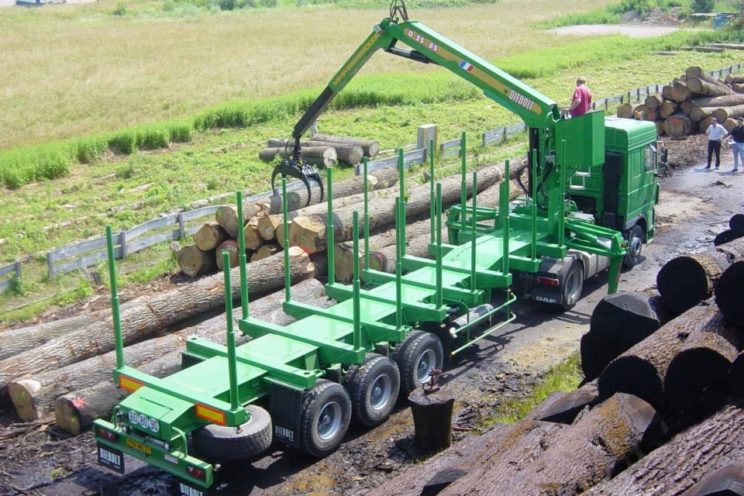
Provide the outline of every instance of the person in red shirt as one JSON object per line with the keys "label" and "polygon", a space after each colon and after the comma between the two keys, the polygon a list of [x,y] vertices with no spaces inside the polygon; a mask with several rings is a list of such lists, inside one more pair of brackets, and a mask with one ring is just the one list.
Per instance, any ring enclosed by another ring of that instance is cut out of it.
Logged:
{"label": "person in red shirt", "polygon": [[573,94],[572,101],[569,110],[571,116],[576,117],[583,115],[591,109],[592,97],[591,91],[586,85],[586,81],[583,77],[579,77],[576,82],[576,88]]}

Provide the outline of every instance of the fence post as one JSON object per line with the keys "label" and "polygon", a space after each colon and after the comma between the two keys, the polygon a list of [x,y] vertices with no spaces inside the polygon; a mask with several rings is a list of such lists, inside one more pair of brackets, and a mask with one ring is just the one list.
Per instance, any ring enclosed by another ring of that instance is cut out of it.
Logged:
{"label": "fence post", "polygon": [[50,280],[55,278],[54,263],[52,257],[52,252],[48,252],[47,255],[47,260],[48,276]]}
{"label": "fence post", "polygon": [[121,258],[122,260],[126,257],[127,253],[127,241],[126,230],[122,230],[120,233],[119,238],[119,242],[121,246]]}
{"label": "fence post", "polygon": [[177,216],[177,221],[179,228],[179,240],[183,240],[183,239],[186,235],[185,225],[183,217],[183,213],[179,213]]}
{"label": "fence post", "polygon": [[427,149],[428,151],[430,141],[434,141],[435,145],[437,142],[437,124],[425,124],[418,126],[417,131],[417,136],[416,149]]}
{"label": "fence post", "polygon": [[15,265],[15,275],[16,279],[20,281],[21,277],[21,263],[18,261],[16,261],[14,265]]}

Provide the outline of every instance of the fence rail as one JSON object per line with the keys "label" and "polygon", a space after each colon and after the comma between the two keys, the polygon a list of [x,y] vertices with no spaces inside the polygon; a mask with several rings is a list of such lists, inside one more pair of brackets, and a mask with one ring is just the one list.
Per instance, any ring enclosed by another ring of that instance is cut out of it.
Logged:
{"label": "fence rail", "polygon": [[[116,238],[115,257],[120,259],[165,241],[182,239],[198,230],[199,225],[188,225],[188,223],[213,215],[219,206],[205,206],[194,210],[166,215],[119,232]],[[104,261],[106,257],[105,239],[101,236],[47,252],[47,265],[50,278]],[[654,84],[631,90],[621,95],[603,98],[593,103],[593,109],[604,107],[607,111],[611,104],[637,102],[649,95],[659,92],[664,84]],[[502,143],[525,130],[523,122],[486,131],[481,134],[482,147]],[[12,285],[12,278],[21,278],[21,262],[15,262],[0,268],[0,292],[7,290]],[[404,150],[404,167],[424,163],[427,159],[427,148],[418,148],[414,145],[405,145]],[[444,155],[461,154],[460,139],[454,139],[440,143],[439,152]],[[398,156],[394,156],[369,162],[368,171],[397,166]],[[744,63],[739,63],[708,72],[709,75],[719,78],[742,70]],[[245,202],[252,202],[265,200],[272,196],[272,190],[246,197]],[[293,181],[286,186],[289,191],[304,187],[300,181]],[[361,168],[358,164],[354,169],[357,175],[361,174]],[[155,231],[152,235],[144,236]]]}

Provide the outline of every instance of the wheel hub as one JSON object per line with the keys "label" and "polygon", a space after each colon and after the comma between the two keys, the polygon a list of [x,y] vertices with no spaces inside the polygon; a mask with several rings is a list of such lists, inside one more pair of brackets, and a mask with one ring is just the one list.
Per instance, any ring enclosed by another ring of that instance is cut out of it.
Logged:
{"label": "wheel hub", "polygon": [[420,383],[426,383],[430,378],[430,372],[435,362],[434,350],[426,350],[419,356],[418,360],[416,370],[417,368],[417,378]]}
{"label": "wheel hub", "polygon": [[386,374],[377,377],[370,388],[370,396],[369,400],[371,408],[375,410],[382,410],[388,403],[392,394],[392,379]]}
{"label": "wheel hub", "polygon": [[317,426],[318,435],[321,439],[326,440],[333,438],[339,431],[341,424],[341,406],[336,402],[329,402],[322,408],[318,417]]}

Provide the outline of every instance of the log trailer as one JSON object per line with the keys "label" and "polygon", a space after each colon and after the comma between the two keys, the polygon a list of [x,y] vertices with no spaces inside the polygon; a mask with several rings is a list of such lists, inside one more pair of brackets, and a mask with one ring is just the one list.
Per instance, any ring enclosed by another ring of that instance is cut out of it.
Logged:
{"label": "log trailer", "polygon": [[[224,271],[227,345],[223,346],[195,337],[186,342],[181,371],[161,379],[125,365],[119,316],[114,249],[110,227],[107,231],[116,352],[115,384],[131,393],[115,407],[111,418],[94,422],[100,464],[123,473],[125,454],[175,475],[180,495],[207,495],[225,463],[260,456],[276,441],[321,458],[339,446],[352,420],[369,427],[386,421],[400,394],[407,394],[429,380],[431,369],[442,368],[444,360],[516,319],[511,307],[519,294],[570,308],[578,301],[584,279],[609,267],[609,293],[617,290],[621,264],[637,264],[641,245],[654,237],[653,208],[659,196],[656,175],[656,131],[653,123],[604,117],[601,110],[568,120],[550,99],[416,21],[409,21],[403,4],[395,1],[389,14],[353,54],[294,128],[295,157],[299,157],[299,139],[317,116],[378,49],[419,62],[438,64],[482,89],[487,96],[521,117],[529,128],[529,180],[523,196],[509,203],[509,180],[502,181],[499,206],[480,206],[477,201],[477,174],[466,176],[466,154],[463,147],[461,201],[447,211],[447,243],[442,240],[441,184],[434,184],[435,154],[429,153],[431,185],[431,259],[406,255],[404,169],[400,153],[400,196],[396,202],[397,261],[394,275],[370,269],[367,249],[362,267],[355,266],[352,285],[335,282],[333,250],[329,249],[327,294],[338,303],[326,310],[292,300],[287,249],[285,253],[285,312],[299,319],[283,328],[249,316],[245,242],[240,235],[240,331],[253,339],[239,347],[235,345],[230,270]],[[353,215],[353,246],[356,253],[369,236],[366,194],[363,213]],[[289,162],[282,171],[282,188],[286,193],[286,176],[307,171],[302,163]],[[332,169],[327,170],[328,226],[333,225]],[[285,240],[288,235],[286,197],[283,193]],[[242,195],[237,195],[239,221],[243,224]],[[327,245],[334,247],[334,229],[327,230]],[[467,205],[468,189],[472,189],[472,201]]]}

